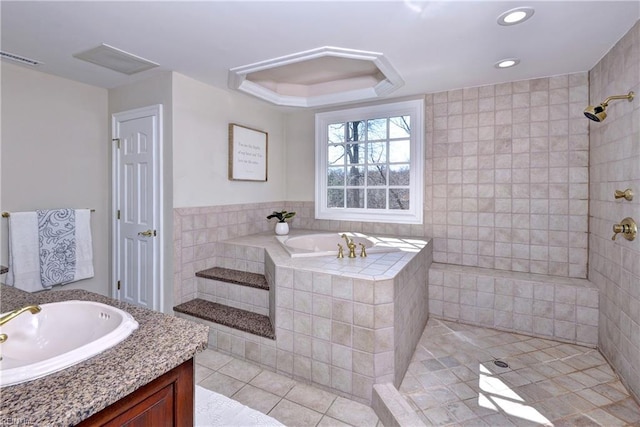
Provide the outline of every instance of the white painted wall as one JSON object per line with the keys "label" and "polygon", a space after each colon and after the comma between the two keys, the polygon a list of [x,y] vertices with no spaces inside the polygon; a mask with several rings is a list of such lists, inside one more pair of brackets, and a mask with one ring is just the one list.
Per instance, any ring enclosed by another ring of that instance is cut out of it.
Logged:
{"label": "white painted wall", "polygon": [[[7,227],[6,220],[0,219],[2,223],[0,226],[0,262],[2,266],[7,266],[7,256],[8,248],[5,248],[5,244],[6,228]],[[2,157],[2,120],[0,119],[0,209],[2,206],[2,175],[1,171]],[[0,83],[0,118],[2,117],[2,104],[1,100],[2,90]],[[0,64],[0,82],[2,81],[3,69],[2,64]],[[4,275],[0,275],[0,283],[4,282]]]}
{"label": "white painted wall", "polygon": [[286,158],[286,200],[291,201],[314,201],[315,185],[315,112],[311,110],[301,110],[287,114],[286,119],[286,141],[287,145]]}
{"label": "white painted wall", "polygon": [[[275,108],[243,95],[215,88],[179,74],[173,73],[173,169],[174,177],[173,207],[195,207],[285,200],[286,191],[286,170],[285,155],[284,114]],[[233,123],[268,132],[268,182],[254,182],[232,181],[228,180],[228,123]]]}
{"label": "white painted wall", "polygon": [[[107,111],[108,99],[107,90],[46,74],[28,68],[1,62],[1,87],[2,115],[1,137],[2,141],[0,209],[4,211],[21,211],[45,208],[71,207],[95,209],[91,221],[93,242],[95,277],[60,287],[55,289],[71,289],[80,288],[108,295],[108,204],[109,196]],[[2,264],[7,266],[7,219],[2,219],[2,238],[0,247]]]}

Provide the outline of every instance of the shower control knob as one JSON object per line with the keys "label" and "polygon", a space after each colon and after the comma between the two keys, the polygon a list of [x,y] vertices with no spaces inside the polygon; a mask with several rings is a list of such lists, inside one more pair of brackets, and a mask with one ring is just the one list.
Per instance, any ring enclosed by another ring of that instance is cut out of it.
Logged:
{"label": "shower control knob", "polygon": [[632,201],[634,195],[633,191],[629,188],[623,191],[621,190],[615,190],[614,196],[616,200],[617,199],[623,198],[628,201]]}
{"label": "shower control knob", "polygon": [[629,217],[622,220],[619,224],[613,224],[613,230],[614,234],[611,240],[615,240],[618,234],[622,234],[624,238],[630,241],[634,240],[637,234],[637,225],[633,219]]}

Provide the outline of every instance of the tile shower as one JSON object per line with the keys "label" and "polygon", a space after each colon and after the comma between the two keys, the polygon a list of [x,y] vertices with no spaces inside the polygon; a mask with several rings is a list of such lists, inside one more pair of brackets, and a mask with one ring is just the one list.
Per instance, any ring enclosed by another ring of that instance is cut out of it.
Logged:
{"label": "tile shower", "polygon": [[588,73],[575,74],[438,93],[427,96],[427,160],[426,234],[434,237],[434,262],[567,277],[586,278],[588,215],[588,122],[581,112],[588,103]]}
{"label": "tile shower", "polygon": [[[633,217],[637,222],[640,218],[640,126],[640,26],[638,21],[633,28],[616,44],[590,72],[590,92],[591,104],[600,102],[608,96],[634,91],[636,95],[634,102],[620,101],[608,110],[609,116],[605,122],[590,124],[590,223],[589,246],[589,280],[598,286],[600,294],[599,327],[598,347],[636,398],[640,400],[640,261],[640,248],[638,238],[631,242],[624,239],[611,240],[611,226],[625,217]],[[633,201],[614,200],[614,190],[632,188],[636,194]]]}
{"label": "tile shower", "polygon": [[[640,22],[589,72],[579,73],[426,95],[425,225],[372,224],[314,220],[312,202],[281,202],[174,209],[174,303],[184,302],[198,295],[194,272],[215,265],[243,267],[251,271],[259,266],[252,260],[232,260],[216,250],[219,241],[270,230],[272,225],[263,220],[267,212],[283,209],[298,211],[292,227],[319,230],[347,230],[433,238],[433,273],[444,278],[445,264],[474,269],[455,272],[459,277],[473,277],[475,306],[472,320],[462,307],[471,306],[471,294],[450,290],[446,300],[444,288],[455,288],[455,284],[442,282],[442,298],[432,297],[434,316],[463,321],[590,345],[596,344],[633,394],[640,397],[640,314],[639,253],[637,242],[611,241],[610,225],[626,216],[640,217],[640,197],[627,204],[613,200],[613,190],[632,187],[640,193],[639,102],[613,106],[606,123],[592,124],[581,114],[586,105],[600,102],[607,96],[632,90],[640,94]],[[493,300],[481,302],[484,280],[501,281],[506,273],[511,283],[527,282],[524,296],[493,292]],[[514,309],[517,297],[536,301],[536,291],[541,302],[529,312],[520,313]],[[459,318],[444,312],[445,302],[458,307]],[[489,325],[489,311],[480,311],[490,308],[494,323],[500,317],[502,323]],[[265,353],[277,357],[265,344],[259,344]],[[507,318],[500,311],[524,316]],[[513,297],[506,304],[499,295]]]}

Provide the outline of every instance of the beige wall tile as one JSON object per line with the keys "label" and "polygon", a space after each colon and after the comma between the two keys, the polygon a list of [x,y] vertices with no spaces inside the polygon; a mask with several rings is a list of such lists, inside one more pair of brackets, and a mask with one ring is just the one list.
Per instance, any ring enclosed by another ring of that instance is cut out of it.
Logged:
{"label": "beige wall tile", "polygon": [[[640,23],[636,25],[615,45],[589,73],[589,104],[596,105],[611,95],[625,94],[632,90],[637,94],[633,102],[619,101],[610,103],[607,120],[601,123],[589,122],[588,129],[590,142],[589,161],[590,189],[589,279],[600,288],[599,337],[599,346],[629,389],[640,398],[640,343],[638,339],[640,328],[640,312],[631,308],[640,306],[639,286],[640,280],[640,267],[637,261],[640,257],[637,241],[631,242],[619,237],[615,241],[611,240],[611,227],[628,215],[638,221],[640,217],[640,196],[636,196],[633,201],[615,200],[613,196],[615,190],[631,189],[640,194],[640,153],[638,149],[640,104],[638,97],[640,90]],[[591,335],[593,331],[585,327],[576,332],[582,336]],[[593,312],[586,313],[582,308],[579,315],[592,318]],[[577,295],[579,302],[585,302],[586,295]],[[592,297],[586,306],[593,307]],[[582,180],[585,173],[580,170]]]}

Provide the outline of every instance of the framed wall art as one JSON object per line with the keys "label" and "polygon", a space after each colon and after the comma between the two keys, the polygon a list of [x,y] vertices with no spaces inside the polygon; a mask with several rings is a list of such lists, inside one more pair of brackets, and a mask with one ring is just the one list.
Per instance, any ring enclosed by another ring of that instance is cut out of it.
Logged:
{"label": "framed wall art", "polygon": [[266,132],[231,123],[229,126],[229,180],[248,181],[267,181],[268,147],[268,133]]}

